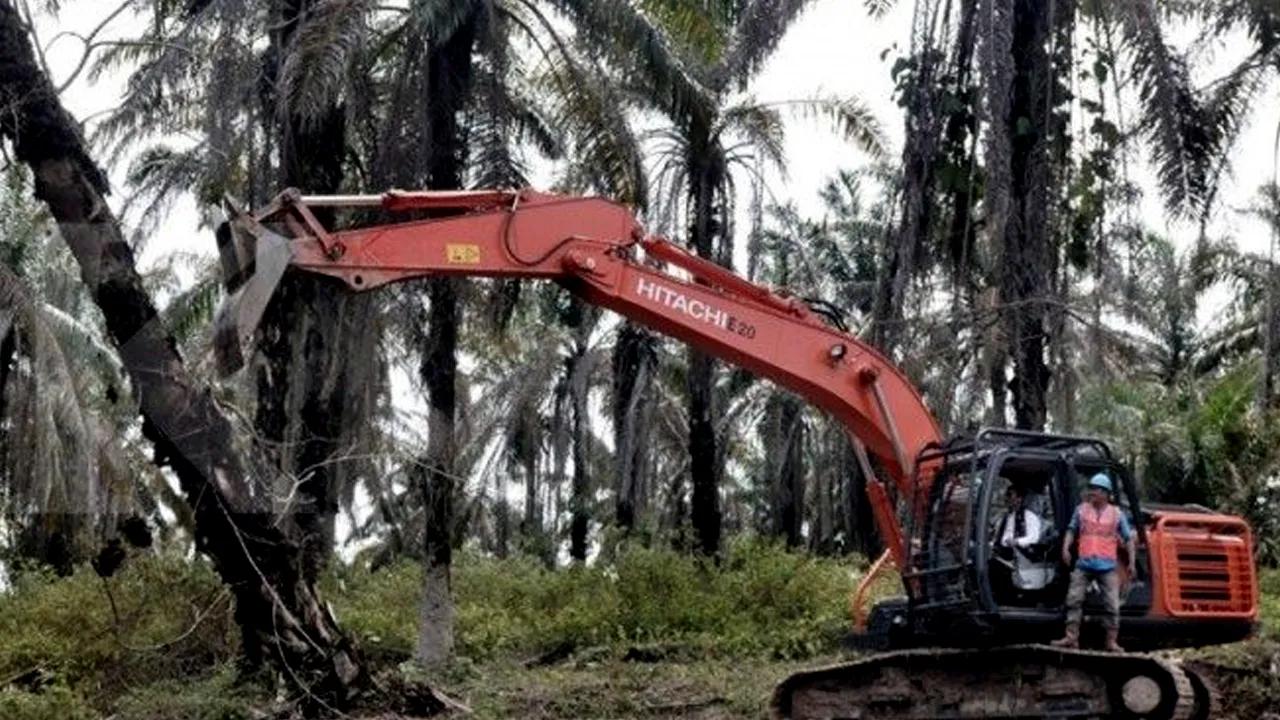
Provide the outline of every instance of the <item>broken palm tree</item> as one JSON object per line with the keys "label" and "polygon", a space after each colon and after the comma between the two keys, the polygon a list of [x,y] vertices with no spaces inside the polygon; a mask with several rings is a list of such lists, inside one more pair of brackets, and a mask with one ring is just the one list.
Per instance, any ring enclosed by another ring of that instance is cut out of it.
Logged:
{"label": "broken palm tree", "polygon": [[[246,655],[254,661],[269,660],[288,683],[302,692],[299,703],[309,715],[355,707],[374,687],[362,657],[300,571],[298,551],[274,524],[268,497],[255,487],[233,447],[233,430],[205,387],[189,374],[136,269],[133,253],[104,197],[110,192],[104,175],[88,155],[74,119],[64,110],[48,77],[39,69],[22,21],[10,0],[0,1],[0,135],[13,144],[15,157],[33,171],[36,198],[46,203],[78,265],[128,373],[143,421],[143,434],[154,445],[154,463],[172,468],[196,519],[196,547],[213,561],[221,578],[233,591]],[[421,715],[446,708],[445,700],[429,692],[411,711]]]}

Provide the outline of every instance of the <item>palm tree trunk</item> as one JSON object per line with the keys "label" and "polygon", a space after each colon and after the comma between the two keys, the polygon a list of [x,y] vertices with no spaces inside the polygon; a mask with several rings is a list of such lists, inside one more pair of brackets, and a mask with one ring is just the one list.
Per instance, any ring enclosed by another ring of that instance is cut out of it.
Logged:
{"label": "palm tree trunk", "polygon": [[613,351],[613,418],[618,489],[616,494],[615,523],[625,534],[634,527],[639,513],[643,512],[642,505],[645,459],[648,449],[648,424],[644,420],[649,405],[648,388],[656,361],[654,346],[656,341],[653,335],[634,323],[625,322],[619,330]]}
{"label": "palm tree trunk", "polygon": [[417,661],[427,666],[438,665],[451,657],[454,649],[452,592],[451,588],[452,530],[454,519],[454,477],[456,453],[454,430],[456,403],[457,292],[455,279],[446,278],[432,281],[429,286],[430,328],[420,370],[429,395],[429,433],[427,457],[415,466],[422,469],[413,480],[421,488],[426,516],[424,537],[425,579],[423,604],[417,649]]}
{"label": "palm tree trunk", "polygon": [[838,449],[837,466],[841,481],[842,515],[842,526],[845,530],[847,551],[861,552],[866,558],[878,555],[882,549],[871,508],[866,493],[867,479],[856,456],[856,450],[845,426],[837,423],[832,430],[837,434],[836,443]]}
{"label": "palm tree trunk", "polygon": [[543,525],[542,521],[541,504],[538,500],[541,489],[541,485],[539,481],[537,455],[536,453],[527,453],[524,470],[525,480],[524,510],[521,523],[521,534],[527,539],[531,540],[541,535]]}
{"label": "palm tree trunk", "polygon": [[[339,484],[349,463],[338,459],[344,439],[361,437],[372,412],[358,402],[375,376],[377,339],[373,336],[372,296],[350,293],[329,279],[291,270],[287,272],[264,315],[257,348],[265,362],[258,366],[255,426],[266,454],[280,478],[279,494],[298,498],[289,514],[291,528],[303,551],[303,568],[309,580],[316,581],[332,554]],[[263,98],[267,117],[274,118],[280,158],[280,184],[316,194],[336,193],[342,185],[345,138],[345,111],[338,106],[327,108],[316,123],[307,123],[274,92],[280,66],[290,51],[296,31],[316,2],[312,0],[280,0],[271,40],[268,90]],[[332,229],[332,211],[319,209],[316,217]]]}
{"label": "palm tree trunk", "polygon": [[586,320],[590,313],[581,300],[573,299],[574,303],[580,306],[579,315],[581,325],[578,329],[574,352],[568,363],[569,396],[572,406],[572,437],[573,471],[570,504],[571,508],[570,555],[575,561],[586,562],[590,519],[590,478],[588,470],[588,438],[587,427],[590,421],[587,402],[588,384],[586,357],[590,329],[594,323]]}
{"label": "palm tree trunk", "polygon": [[790,392],[779,391],[770,402],[771,429],[769,433],[772,437],[766,450],[768,457],[766,464],[771,470],[769,479],[773,489],[773,501],[770,513],[773,517],[772,533],[785,539],[788,549],[795,549],[802,544],[802,525],[804,517],[803,428],[800,401]]}
{"label": "palm tree trunk", "polygon": [[1016,428],[1043,430],[1047,419],[1047,391],[1051,373],[1046,362],[1048,298],[1051,292],[1052,258],[1049,197],[1053,166],[1048,152],[1055,133],[1052,90],[1056,89],[1053,59],[1046,51],[1054,20],[1046,4],[1029,0],[1016,0],[1011,54],[1016,68],[1009,115],[1001,120],[1012,137],[1010,171],[1012,202],[1004,237],[1002,299],[1008,309],[1009,351],[1015,369],[1010,387]]}
{"label": "palm tree trunk", "polygon": [[[423,612],[417,648],[418,662],[431,667],[451,658],[454,650],[451,570],[455,508],[456,440],[455,435],[459,294],[463,281],[456,278],[439,278],[429,281],[429,326],[420,374],[429,396],[431,422],[426,472],[421,483],[427,515],[424,539],[426,564]],[[427,116],[430,136],[427,186],[431,189],[460,189],[464,182],[466,137],[457,119],[469,99],[472,86],[472,52],[478,29],[478,12],[473,8],[470,16],[452,35],[432,47],[427,57],[427,85],[431,96],[420,100],[428,103]]]}
{"label": "palm tree trunk", "polygon": [[1280,371],[1280,349],[1277,345],[1276,338],[1278,327],[1276,300],[1277,285],[1280,277],[1274,265],[1275,234],[1278,229],[1272,228],[1271,249],[1265,271],[1265,306],[1263,330],[1263,353],[1264,363],[1260,396],[1260,408],[1267,412],[1272,409],[1276,399],[1275,382],[1277,375]]}
{"label": "palm tree trunk", "polygon": [[[721,516],[719,504],[719,482],[713,407],[715,363],[710,355],[691,347],[688,349],[689,371],[687,382],[688,394],[690,475],[692,489],[690,519],[697,540],[696,548],[701,554],[713,556],[719,552],[721,529]],[[690,131],[689,174],[693,205],[693,214],[690,241],[698,257],[715,260],[715,234],[713,230],[715,179],[708,152],[710,147],[709,128],[696,124]]]}
{"label": "palm tree trunk", "polygon": [[197,549],[211,558],[221,578],[235,592],[237,621],[257,647],[267,651],[285,677],[306,689],[313,711],[323,703],[348,708],[369,679],[363,661],[304,575],[293,544],[273,525],[268,499],[256,492],[232,447],[232,428],[202,384],[189,375],[136,269],[132,251],[103,196],[108,192],[105,176],[87,154],[73,118],[62,107],[48,78],[40,72],[20,19],[9,0],[0,0],[0,95],[9,111],[0,116],[0,136],[12,141],[18,161],[30,166],[36,180],[35,197],[46,203],[81,270],[82,278],[105,318],[107,330],[118,349],[140,405],[144,436],[155,446],[155,464],[172,468],[197,521]]}

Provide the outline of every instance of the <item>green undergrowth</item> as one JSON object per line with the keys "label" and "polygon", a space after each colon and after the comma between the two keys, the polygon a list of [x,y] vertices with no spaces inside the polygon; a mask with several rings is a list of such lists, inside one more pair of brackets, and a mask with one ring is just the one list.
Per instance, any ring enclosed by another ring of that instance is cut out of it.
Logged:
{"label": "green undergrowth", "polygon": [[[431,682],[484,718],[633,717],[728,719],[766,717],[769,692],[789,671],[833,660],[848,623],[849,596],[866,564],[862,559],[818,559],[755,541],[734,542],[718,566],[665,550],[630,549],[611,563],[549,570],[529,558],[486,559],[462,552],[454,565],[457,661]],[[68,578],[24,573],[0,599],[0,718],[19,720],[111,718],[115,720],[246,720],[267,703],[264,690],[238,683],[235,668],[238,638],[229,595],[207,563],[177,557],[134,557],[116,576],[104,581],[87,568]],[[408,562],[378,571],[340,567],[325,581],[323,593],[342,623],[383,671],[400,672],[416,640],[422,573]],[[1263,575],[1264,633],[1257,641],[1192,654],[1209,665],[1243,707],[1260,708],[1280,691],[1273,675],[1251,672],[1280,649],[1280,571]],[[897,591],[890,577],[875,594]]]}
{"label": "green undergrowth", "polygon": [[836,655],[789,661],[722,658],[674,660],[652,663],[626,661],[616,655],[600,656],[594,653],[583,653],[565,662],[533,669],[506,659],[454,670],[440,680],[441,690],[470,708],[476,718],[520,718],[530,720],[558,720],[564,718],[632,718],[726,720],[771,718],[770,701],[774,687],[792,671],[836,661]]}
{"label": "green undergrowth", "polygon": [[[739,697],[721,683],[739,679],[730,668],[750,668],[772,677],[772,664],[815,657],[835,650],[846,626],[848,599],[864,561],[810,558],[759,541],[734,542],[717,566],[666,550],[629,549],[611,563],[549,570],[530,558],[487,559],[463,552],[456,558],[453,576],[458,660],[450,671],[459,693],[469,697],[480,691],[479,706],[495,708],[510,706],[527,715],[537,697],[525,695],[503,700],[497,688],[476,678],[501,677],[518,686],[536,675],[575,693],[590,684],[596,663],[567,670],[566,658],[592,657],[607,667],[644,667],[674,676],[663,682],[705,683],[708,692]],[[68,579],[37,573],[18,575],[0,606],[0,718],[22,720],[111,717],[115,720],[235,720],[249,717],[262,693],[237,685],[234,664],[239,643],[230,596],[207,563],[177,557],[135,557],[114,577],[103,581],[87,566]],[[376,572],[350,567],[336,568],[321,589],[342,624],[376,662],[392,668],[411,657],[417,631],[422,575],[416,563],[405,562]],[[681,673],[699,676],[677,682]],[[707,707],[725,708],[718,700]]]}
{"label": "green undergrowth", "polygon": [[1262,637],[1280,641],[1280,570],[1263,570],[1260,574],[1260,580],[1259,584],[1260,594],[1261,633]]}
{"label": "green undergrowth", "polygon": [[[534,559],[481,560],[467,556],[459,559],[454,575],[458,653],[474,661],[584,647],[655,645],[682,648],[699,656],[798,658],[825,651],[837,644],[848,623],[848,599],[857,582],[854,570],[864,563],[812,558],[753,541],[733,544],[718,566],[669,551],[635,549],[622,553],[614,563],[548,570]],[[416,634],[423,571],[413,562],[372,573],[353,569],[342,573],[341,585],[325,594],[334,599],[344,625],[373,641],[406,653],[412,649]]]}

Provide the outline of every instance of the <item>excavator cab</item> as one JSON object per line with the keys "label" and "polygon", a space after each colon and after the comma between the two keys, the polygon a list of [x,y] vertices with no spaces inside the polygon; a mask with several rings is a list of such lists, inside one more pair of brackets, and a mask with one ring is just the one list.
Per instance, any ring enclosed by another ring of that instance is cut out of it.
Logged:
{"label": "excavator cab", "polygon": [[[1133,617],[1145,616],[1150,606],[1150,562],[1145,530],[1148,518],[1142,511],[1134,479],[1126,467],[1116,460],[1107,444],[1098,439],[990,430],[980,439],[998,444],[988,455],[982,490],[973,508],[975,519],[971,527],[973,575],[979,612],[990,618],[995,636],[1005,641],[1033,637],[1041,641],[1060,633],[1070,569],[1062,560],[1063,544],[1073,510],[1083,501],[1088,479],[1101,472],[1111,477],[1115,488],[1112,501],[1128,519],[1136,534],[1136,577],[1127,577],[1125,549],[1121,547],[1122,615]],[[1091,587],[1086,599],[1085,613],[1089,615],[1103,612],[1100,588]]]}
{"label": "excavator cab", "polygon": [[[792,674],[776,686],[773,702],[776,716],[793,719],[859,717],[895,720],[978,718],[1143,718],[1151,720],[1211,720],[1217,707],[1213,687],[1193,669],[1147,651],[1228,643],[1249,637],[1257,628],[1257,587],[1249,526],[1241,519],[1202,508],[1141,504],[1136,479],[1100,439],[1000,429],[986,429],[923,449],[916,457],[912,491],[895,500],[905,537],[902,596],[883,599],[872,608],[863,630],[848,637],[848,650],[887,650]],[[1101,626],[1089,617],[1103,613],[1100,595],[1093,589],[1086,598],[1081,648],[1066,650],[1048,645],[1063,633],[1070,568],[1063,561],[1062,545],[1073,509],[1081,502],[1090,477],[1099,472],[1109,473],[1115,488],[1112,500],[1132,523],[1136,536],[1136,577],[1126,577],[1127,558],[1122,555],[1121,644],[1128,653],[1101,651]],[[1025,539],[1022,547],[1009,548],[1006,536]],[[1005,532],[1021,511],[1021,526]]]}
{"label": "excavator cab", "polygon": [[[922,451],[915,467],[930,467],[930,482],[917,482],[913,503],[898,502],[907,538],[909,564],[901,573],[906,594],[879,602],[870,612],[865,631],[849,639],[850,648],[885,649],[928,646],[977,647],[1049,642],[1062,634],[1066,610],[1065,601],[1071,568],[1062,559],[1062,547],[1073,510],[1083,500],[1089,477],[1104,471],[1114,480],[1113,501],[1135,529],[1136,576],[1128,577],[1126,550],[1121,546],[1121,645],[1137,650],[1199,643],[1208,631],[1239,639],[1252,633],[1252,574],[1243,562],[1250,544],[1245,524],[1203,511],[1197,515],[1185,508],[1151,510],[1143,506],[1133,474],[1101,439],[991,428]],[[1085,599],[1085,643],[1101,631],[1091,619],[1104,611],[1099,587],[1091,587]],[[1174,601],[1184,598],[1185,607],[1196,609],[1178,616],[1169,611]],[[1240,608],[1211,622],[1216,607]],[[1168,550],[1197,542],[1196,553]]]}
{"label": "excavator cab", "polygon": [[[916,467],[932,467],[931,482],[916,484],[915,513],[904,510],[910,565],[901,573],[909,594],[883,602],[871,612],[867,637],[854,644],[884,648],[917,645],[1001,645],[1013,642],[1046,642],[1061,633],[1070,568],[1062,562],[1062,545],[1073,510],[1082,499],[1087,479],[1099,471],[1112,476],[1116,489],[1113,499],[1138,532],[1137,578],[1125,578],[1122,614],[1144,616],[1150,605],[1150,559],[1145,540],[1146,515],[1142,512],[1132,474],[1117,460],[1108,445],[1099,439],[992,428],[925,450],[917,459]],[[1101,596],[1092,588],[1086,601],[1086,614],[1102,612]]]}

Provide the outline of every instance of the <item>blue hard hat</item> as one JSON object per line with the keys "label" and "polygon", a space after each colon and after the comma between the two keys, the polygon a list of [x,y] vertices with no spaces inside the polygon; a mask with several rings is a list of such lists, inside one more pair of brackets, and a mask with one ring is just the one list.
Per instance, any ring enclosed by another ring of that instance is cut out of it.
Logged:
{"label": "blue hard hat", "polygon": [[1108,492],[1111,492],[1113,488],[1111,480],[1105,473],[1097,473],[1089,480],[1089,486],[1100,488]]}

